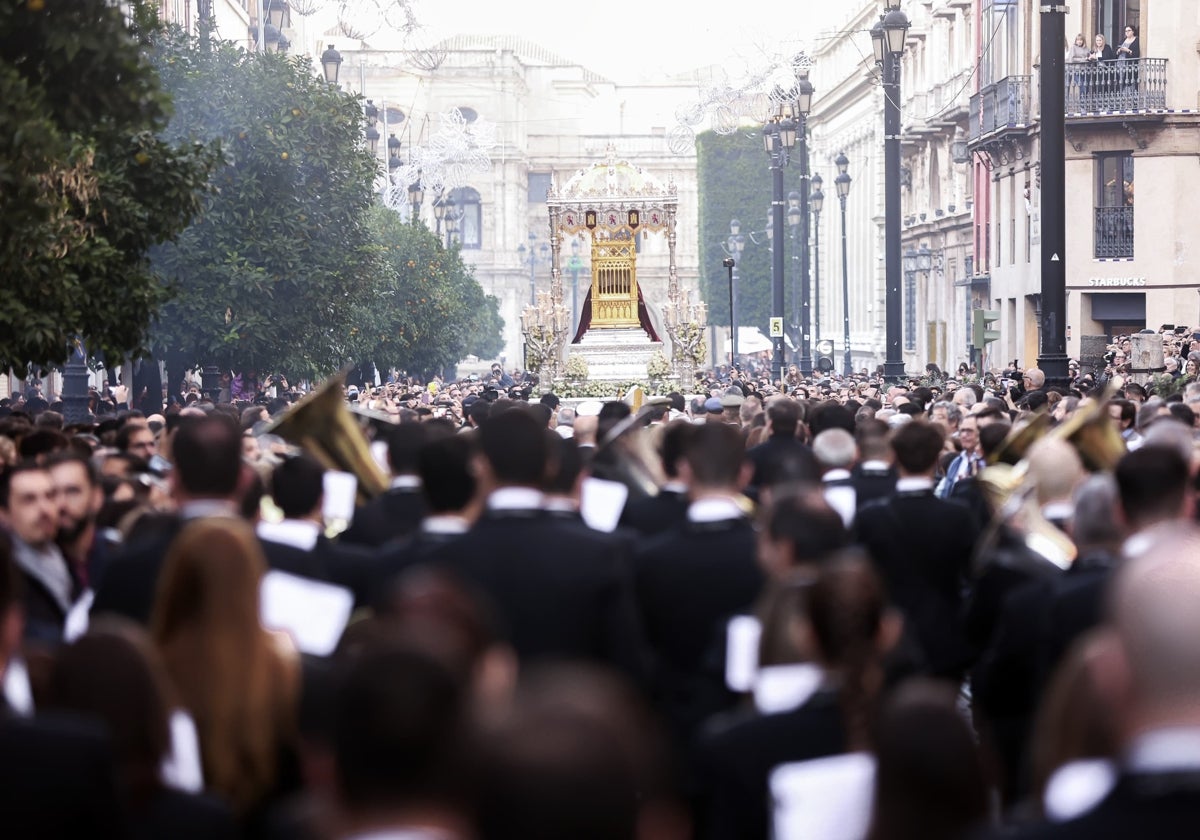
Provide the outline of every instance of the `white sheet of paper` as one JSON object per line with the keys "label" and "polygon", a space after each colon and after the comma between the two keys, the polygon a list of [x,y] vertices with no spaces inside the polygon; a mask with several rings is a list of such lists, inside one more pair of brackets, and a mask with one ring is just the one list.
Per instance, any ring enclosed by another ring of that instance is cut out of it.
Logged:
{"label": "white sheet of paper", "polygon": [[863,840],[869,828],[873,799],[875,760],[869,753],[851,753],[808,761],[781,765],[771,773],[770,787],[774,809],[774,840]]}
{"label": "white sheet of paper", "polygon": [[726,644],[725,677],[728,688],[736,693],[749,693],[754,687],[756,674],[758,670],[758,654],[761,635],[761,624],[755,616],[734,616],[729,620],[726,630]]}
{"label": "white sheet of paper", "polygon": [[1116,766],[1112,761],[1104,759],[1088,759],[1069,762],[1054,771],[1047,783],[1043,796],[1045,814],[1051,822],[1062,822],[1079,817],[1096,807],[1111,791],[1116,783],[1118,774]]}
{"label": "white sheet of paper", "polygon": [[610,532],[615,531],[629,494],[628,488],[621,483],[588,477],[584,479],[581,490],[581,499],[580,512],[583,519],[588,526],[601,531]]}
{"label": "white sheet of paper", "polygon": [[87,633],[89,626],[89,613],[95,598],[94,592],[90,588],[85,590],[75,602],[67,613],[64,624],[64,642],[71,643]]}
{"label": "white sheet of paper", "polygon": [[800,707],[815,693],[822,683],[824,676],[821,667],[808,663],[765,667],[759,670],[754,680],[753,690],[755,706],[761,714],[772,714],[790,711]]}
{"label": "white sheet of paper", "polygon": [[21,717],[27,717],[32,716],[35,710],[32,691],[28,671],[24,662],[19,656],[15,656],[9,662],[4,674],[3,684],[0,688],[9,707],[14,713]]}
{"label": "white sheet of paper", "polygon": [[385,475],[390,474],[390,466],[388,462],[388,445],[386,440],[375,440],[370,445],[370,453],[374,461],[378,465]]}
{"label": "white sheet of paper", "polygon": [[354,603],[353,594],[347,588],[271,570],[264,575],[260,591],[260,605],[261,621],[264,627],[288,633],[301,652],[319,656],[327,656],[333,653],[350,618]]}
{"label": "white sheet of paper", "polygon": [[191,793],[201,793],[204,788],[204,783],[198,735],[193,719],[188,713],[180,709],[174,709],[169,717],[170,743],[170,751],[163,761],[161,773],[164,784],[176,790]]}
{"label": "white sheet of paper", "polygon": [[338,521],[349,522],[353,520],[356,505],[357,479],[354,474],[346,472],[327,471],[323,477],[323,488],[324,496],[322,512],[324,520],[328,522]]}

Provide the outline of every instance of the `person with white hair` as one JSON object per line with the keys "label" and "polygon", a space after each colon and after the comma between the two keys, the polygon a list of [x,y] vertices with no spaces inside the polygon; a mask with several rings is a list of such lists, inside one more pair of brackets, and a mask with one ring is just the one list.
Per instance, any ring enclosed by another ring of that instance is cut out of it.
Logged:
{"label": "person with white hair", "polygon": [[851,470],[858,457],[857,443],[852,433],[840,428],[830,428],[819,433],[813,441],[813,454],[822,472],[821,480],[824,495],[827,502],[841,517],[847,529],[852,526],[857,506],[857,494],[852,479]]}
{"label": "person with white hair", "polygon": [[974,389],[968,386],[964,386],[955,391],[952,402],[960,407],[964,412],[968,412],[979,400],[977,395]]}

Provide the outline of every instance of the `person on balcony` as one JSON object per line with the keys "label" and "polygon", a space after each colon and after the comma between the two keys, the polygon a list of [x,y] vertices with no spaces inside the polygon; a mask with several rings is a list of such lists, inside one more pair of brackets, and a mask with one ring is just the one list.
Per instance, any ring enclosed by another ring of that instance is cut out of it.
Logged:
{"label": "person on balcony", "polygon": [[1122,91],[1131,91],[1135,96],[1138,89],[1138,61],[1140,54],[1137,27],[1128,24],[1125,28],[1125,40],[1116,48],[1116,56],[1119,68],[1118,75]]}
{"label": "person on balcony", "polygon": [[[1089,54],[1084,34],[1078,33],[1073,44],[1067,46],[1065,54],[1067,90],[1068,109],[1073,110],[1082,110],[1082,105],[1086,98],[1086,73],[1082,66],[1088,62]],[[1075,109],[1070,108],[1071,103],[1078,103]]]}
{"label": "person on balcony", "polygon": [[1113,88],[1110,65],[1115,61],[1116,57],[1115,53],[1103,34],[1096,34],[1094,41],[1093,50],[1089,53],[1087,61],[1094,67],[1091,73],[1089,98],[1092,107],[1087,110],[1097,110],[1104,106],[1102,101]]}

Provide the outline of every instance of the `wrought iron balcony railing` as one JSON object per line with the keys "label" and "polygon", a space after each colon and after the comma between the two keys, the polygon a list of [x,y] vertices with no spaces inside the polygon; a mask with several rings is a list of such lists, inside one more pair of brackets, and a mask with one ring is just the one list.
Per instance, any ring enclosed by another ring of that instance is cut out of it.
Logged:
{"label": "wrought iron balcony railing", "polygon": [[970,140],[979,140],[1004,129],[1028,126],[1032,120],[1031,76],[1009,76],[985,87],[971,97],[969,104]]}
{"label": "wrought iron balcony railing", "polygon": [[1119,207],[1095,207],[1094,246],[1094,258],[1101,259],[1134,258],[1134,206],[1121,206]]}
{"label": "wrought iron balcony railing", "polygon": [[1065,110],[1067,114],[1090,114],[1097,113],[1160,110],[1166,109],[1167,59],[1153,58],[1081,64],[1069,63],[1065,66]]}

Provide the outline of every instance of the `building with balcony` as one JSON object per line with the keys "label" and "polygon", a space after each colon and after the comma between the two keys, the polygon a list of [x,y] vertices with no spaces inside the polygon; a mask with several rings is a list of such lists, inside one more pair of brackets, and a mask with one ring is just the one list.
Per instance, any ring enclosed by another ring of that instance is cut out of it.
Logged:
{"label": "building with balcony", "polygon": [[[1200,257],[1192,233],[1200,202],[1200,170],[1195,167],[1199,57],[1192,37],[1200,21],[1200,6],[1186,0],[1085,0],[1069,9],[1066,30],[1070,41],[1080,32],[1090,46],[1100,33],[1114,49],[1125,40],[1128,26],[1137,32],[1136,57],[1065,65],[1066,176],[1068,353],[1078,355],[1081,336],[1108,336],[1164,324],[1200,326]],[[975,158],[974,295],[978,307],[1000,310],[1000,341],[989,346],[985,365],[998,368],[1014,358],[1031,365],[1039,353],[1040,265],[1039,26],[1038,5],[1030,0],[978,0],[979,85],[969,104],[968,145]],[[1136,214],[1135,182],[1145,210]]]}

